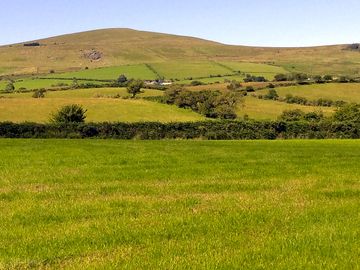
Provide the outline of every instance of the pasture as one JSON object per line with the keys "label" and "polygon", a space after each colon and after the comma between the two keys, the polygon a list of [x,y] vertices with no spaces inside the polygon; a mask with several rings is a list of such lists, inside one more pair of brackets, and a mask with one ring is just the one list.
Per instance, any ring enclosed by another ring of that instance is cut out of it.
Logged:
{"label": "pasture", "polygon": [[148,80],[156,79],[158,77],[144,64],[139,64],[137,65],[129,65],[109,67],[97,68],[78,71],[57,74],[53,74],[46,76],[49,78],[68,78],[73,79],[71,78],[85,79],[108,80],[116,80],[122,73],[128,78]]}
{"label": "pasture", "polygon": [[238,108],[237,113],[239,117],[246,115],[253,119],[266,120],[275,120],[286,110],[290,110],[299,109],[307,113],[312,112],[316,112],[320,111],[324,113],[325,117],[331,115],[335,110],[335,108],[328,107],[312,106],[306,106],[295,104],[289,104],[282,102],[270,100],[265,100],[256,98],[251,96],[247,96],[244,100],[244,103],[239,105]]}
{"label": "pasture", "polygon": [[77,140],[2,140],[0,142],[0,210],[0,268],[9,269],[217,269],[348,269],[359,269],[360,240],[360,174],[358,168],[360,160],[360,142],[341,140],[317,141],[129,141]]}
{"label": "pasture", "polygon": [[[329,83],[327,84],[313,84],[315,85],[294,86],[277,88],[276,90],[279,96],[284,97],[288,94],[291,94],[295,96],[299,96],[308,98],[309,100],[313,100],[323,98],[334,100],[334,101],[339,100],[350,102],[360,103],[360,83],[347,83],[343,84],[339,83]],[[267,90],[263,90],[258,93],[265,94]]]}
{"label": "pasture", "polygon": [[[86,120],[89,122],[128,122],[151,121],[167,122],[178,121],[193,121],[205,119],[200,115],[189,110],[181,109],[176,107],[140,99],[135,99],[109,98],[118,94],[121,97],[128,96],[126,89],[120,88],[99,88],[97,89],[69,90],[70,91],[50,91],[46,93],[46,98],[40,99],[31,98],[32,93],[3,94],[4,98],[0,99],[0,121],[5,121],[22,122],[26,121],[43,123],[49,121],[51,114],[57,111],[60,107],[70,104],[79,104],[88,110]],[[157,90],[145,90],[143,94],[139,95],[141,97],[152,96],[162,94],[162,92]]]}

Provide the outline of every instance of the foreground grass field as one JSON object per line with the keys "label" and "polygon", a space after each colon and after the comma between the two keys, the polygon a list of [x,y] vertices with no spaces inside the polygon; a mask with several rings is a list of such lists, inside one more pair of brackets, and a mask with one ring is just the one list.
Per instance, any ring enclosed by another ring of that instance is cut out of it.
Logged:
{"label": "foreground grass field", "polygon": [[360,160],[360,143],[356,141],[248,141],[238,142],[162,141],[36,140],[0,140],[0,253],[0,268],[11,269],[184,269],[359,269],[360,243],[360,174],[358,167]]}

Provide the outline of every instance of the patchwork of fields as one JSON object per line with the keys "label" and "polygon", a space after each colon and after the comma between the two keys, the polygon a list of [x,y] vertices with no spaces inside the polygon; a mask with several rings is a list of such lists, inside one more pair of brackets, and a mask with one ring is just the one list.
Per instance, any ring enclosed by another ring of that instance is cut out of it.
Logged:
{"label": "patchwork of fields", "polygon": [[0,268],[23,269],[82,269],[86,268],[117,269],[205,269],[226,268],[259,269],[359,269],[360,177],[358,166],[360,159],[360,145],[358,141],[244,141],[240,142],[158,141],[40,140],[2,140],[0,142],[0,210]]}

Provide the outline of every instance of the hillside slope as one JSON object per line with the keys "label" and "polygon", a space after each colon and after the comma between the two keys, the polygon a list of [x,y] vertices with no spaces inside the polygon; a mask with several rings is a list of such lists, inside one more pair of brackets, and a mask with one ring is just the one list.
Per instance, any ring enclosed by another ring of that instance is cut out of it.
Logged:
{"label": "hillside slope", "polygon": [[60,36],[39,40],[40,46],[24,46],[24,43],[4,46],[0,46],[0,75],[9,74],[46,73],[53,69],[57,71],[66,71],[82,69],[86,67],[92,68],[96,67],[115,66],[130,64],[180,61],[241,61],[246,62],[269,63],[284,67],[290,71],[324,74],[324,73],[341,74],[356,76],[360,75],[360,52],[346,49],[348,45],[342,45],[302,48],[269,48],[238,46],[226,45],[196,38],[124,29],[104,29]]}

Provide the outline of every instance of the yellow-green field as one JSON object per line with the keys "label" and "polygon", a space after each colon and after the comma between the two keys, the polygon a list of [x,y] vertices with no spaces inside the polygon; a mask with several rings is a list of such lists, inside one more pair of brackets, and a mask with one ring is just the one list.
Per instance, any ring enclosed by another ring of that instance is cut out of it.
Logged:
{"label": "yellow-green field", "polygon": [[246,115],[253,119],[269,119],[274,120],[278,118],[282,113],[282,112],[286,110],[290,110],[299,109],[305,112],[316,112],[321,111],[327,116],[331,115],[336,109],[328,107],[323,107],[305,106],[294,104],[289,104],[282,102],[275,101],[269,100],[264,100],[260,99],[250,96],[245,97],[245,102],[238,107],[237,113],[239,117]]}
{"label": "yellow-green field", "polygon": [[[53,99],[54,98],[64,98],[68,99],[79,98],[100,98],[113,97],[117,95],[121,97],[126,97],[130,95],[127,92],[126,88],[91,88],[87,89],[81,89],[61,91],[47,91],[44,97]],[[24,93],[19,93],[3,94],[1,95],[7,99],[27,99],[32,98],[33,92],[26,92]],[[159,90],[147,89],[141,93],[137,96],[140,97],[161,96],[164,92]]]}
{"label": "yellow-green field", "polygon": [[[319,84],[300,86],[283,87],[275,89],[280,97],[284,97],[288,94],[293,94],[291,95],[305,97],[311,100],[322,98],[330,99],[335,101],[338,100],[343,100],[343,101],[360,103],[360,83],[350,83],[342,84],[331,83],[327,84]],[[262,90],[257,93],[261,94],[265,94],[268,90]]]}
{"label": "yellow-green field", "polygon": [[[6,94],[2,96],[7,98],[0,98],[0,121],[5,121],[22,122],[26,121],[39,122],[48,122],[51,114],[62,106],[69,104],[79,104],[88,110],[87,117],[87,122],[115,122],[119,121],[124,122],[154,121],[167,122],[197,121],[205,118],[189,110],[180,109],[176,107],[140,99],[132,100],[131,99],[111,98],[107,97],[116,95],[123,96],[128,96],[125,89],[107,88],[103,89],[92,89],[46,92],[46,98],[40,99],[31,98],[32,93]],[[139,95],[140,97],[161,95],[163,92],[156,90],[145,90],[143,94]]]}

